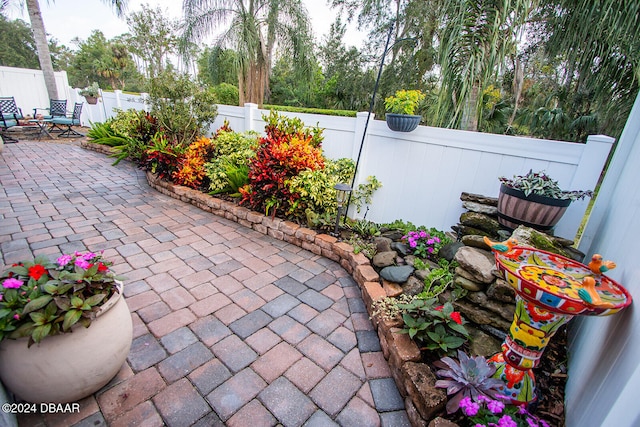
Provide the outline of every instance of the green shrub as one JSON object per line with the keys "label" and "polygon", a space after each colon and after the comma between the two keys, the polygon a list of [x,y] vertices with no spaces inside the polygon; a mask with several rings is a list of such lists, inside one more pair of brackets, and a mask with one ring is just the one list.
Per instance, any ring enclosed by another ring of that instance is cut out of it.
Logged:
{"label": "green shrub", "polygon": [[216,99],[213,93],[198,86],[189,75],[176,73],[171,71],[166,71],[151,80],[149,86],[149,100],[152,115],[157,118],[158,122],[163,129],[167,138],[179,144],[187,144],[193,141],[199,136],[204,135],[214,121],[217,115]]}
{"label": "green shrub", "polygon": [[302,107],[287,106],[275,105],[266,105],[262,105],[264,109],[279,111],[303,113],[311,114],[328,115],[346,117],[356,117],[357,111],[345,110],[338,110],[322,109]]}
{"label": "green shrub", "polygon": [[239,104],[239,91],[237,87],[231,84],[227,83],[221,83],[209,89],[213,94],[219,104],[222,104],[236,106]]}

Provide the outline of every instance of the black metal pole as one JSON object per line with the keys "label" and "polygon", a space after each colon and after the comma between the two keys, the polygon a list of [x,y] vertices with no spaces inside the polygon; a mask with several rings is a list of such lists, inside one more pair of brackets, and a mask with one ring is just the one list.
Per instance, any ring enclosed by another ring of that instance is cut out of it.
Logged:
{"label": "black metal pole", "polygon": [[346,205],[343,222],[346,223],[347,216],[351,200],[351,196],[355,188],[355,183],[359,164],[371,115],[373,111],[375,100],[383,68],[386,55],[390,49],[400,42],[408,40],[415,40],[415,38],[403,38],[395,41],[393,45],[389,46],[390,41],[395,24],[394,20],[390,25],[384,51],[381,60],[373,92],[370,103],[368,114],[363,132],[361,143],[359,149],[354,172],[351,184],[353,191],[349,193],[348,199]]}
{"label": "black metal pole", "polygon": [[[370,105],[364,128],[361,142],[358,153],[351,185],[352,188],[355,192],[355,182],[357,175],[358,168],[365,140],[370,118],[374,108],[375,98],[379,84],[386,54],[388,51],[390,41],[395,23],[396,22],[392,22],[389,29],[384,51],[381,60],[373,93],[371,98]],[[353,191],[348,196],[343,222],[346,223],[347,216]]]}

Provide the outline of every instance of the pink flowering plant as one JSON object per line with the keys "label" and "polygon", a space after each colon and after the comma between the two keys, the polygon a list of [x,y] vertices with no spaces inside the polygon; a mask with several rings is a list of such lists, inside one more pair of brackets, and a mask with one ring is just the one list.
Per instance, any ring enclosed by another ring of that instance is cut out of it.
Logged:
{"label": "pink flowering plant", "polygon": [[522,406],[507,405],[502,401],[492,399],[484,395],[479,395],[476,401],[472,400],[470,396],[464,397],[460,402],[459,406],[462,413],[467,419],[470,426],[477,427],[550,427],[547,422],[531,414]]}
{"label": "pink flowering plant", "polygon": [[414,255],[421,258],[435,259],[441,246],[446,243],[447,238],[445,237],[443,233],[433,228],[426,230],[421,228],[414,231],[410,231],[402,237],[402,241],[407,244]]}
{"label": "pink flowering plant", "polygon": [[120,291],[115,281],[124,279],[114,274],[109,267],[113,264],[103,259],[102,254],[76,252],[60,256],[54,262],[41,255],[32,260],[16,263],[4,270],[0,276],[0,341],[5,338],[16,339],[22,337],[29,337],[29,346],[40,341],[48,336],[69,332],[76,323],[88,327],[102,305],[116,292]]}

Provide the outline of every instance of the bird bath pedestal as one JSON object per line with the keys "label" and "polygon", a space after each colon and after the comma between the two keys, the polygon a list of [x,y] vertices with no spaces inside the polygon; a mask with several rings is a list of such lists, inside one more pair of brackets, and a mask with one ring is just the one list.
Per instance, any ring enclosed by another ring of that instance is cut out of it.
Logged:
{"label": "bird bath pedestal", "polygon": [[513,322],[502,346],[502,352],[495,355],[489,360],[497,367],[494,377],[502,379],[505,383],[503,394],[515,404],[525,405],[536,399],[534,375],[532,369],[538,366],[541,357],[550,339],[558,329],[576,315],[611,315],[631,304],[632,299],[630,295],[620,284],[601,274],[594,274],[588,266],[562,256],[532,248],[516,246],[505,252],[494,251],[498,269],[516,292],[516,308]]}

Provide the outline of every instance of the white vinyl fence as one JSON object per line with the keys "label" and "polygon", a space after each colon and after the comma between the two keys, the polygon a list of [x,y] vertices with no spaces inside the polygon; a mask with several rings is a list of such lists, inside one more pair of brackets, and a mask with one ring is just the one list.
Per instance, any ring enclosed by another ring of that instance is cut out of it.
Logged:
{"label": "white vinyl fence", "polygon": [[[399,219],[444,230],[457,223],[463,210],[459,197],[462,191],[497,197],[499,189],[498,177],[526,173],[530,170],[544,170],[558,181],[562,189],[581,190],[594,190],[615,139],[605,136],[590,136],[586,144],[573,143],[463,131],[422,126],[410,133],[395,132],[388,129],[384,120],[370,120],[358,168],[357,183],[365,182],[368,176],[374,175],[384,185],[374,195],[367,218],[376,222],[389,222]],[[367,113],[360,113],[354,118],[292,113],[285,114],[298,117],[308,126],[318,126],[324,129],[323,149],[329,158],[349,157],[356,160],[360,149]],[[261,116],[269,111],[257,109],[256,104],[248,104],[243,107],[219,106],[218,115],[214,128],[220,127],[225,119],[229,121],[231,128],[237,131],[251,130],[262,131],[264,126]],[[587,200],[573,202],[556,228],[556,235],[571,238],[575,236],[588,204]]]}
{"label": "white vinyl fence", "polygon": [[[497,197],[499,189],[498,177],[527,173],[530,169],[543,170],[559,182],[561,188],[569,190],[594,190],[615,139],[605,136],[590,136],[586,144],[573,143],[419,126],[417,130],[409,133],[395,132],[388,129],[384,121],[372,119],[369,123],[358,167],[356,184],[366,182],[367,176],[375,176],[383,185],[375,194],[365,218],[380,223],[399,219],[447,231],[456,224],[463,209],[459,198],[462,191]],[[318,126],[324,130],[323,148],[326,156],[333,159],[348,157],[356,160],[361,147],[367,112],[354,118],[298,113],[282,113],[300,118],[307,126]],[[97,105],[85,105],[83,109],[83,123],[101,122],[114,115],[117,109],[148,110],[144,94],[131,94],[115,91],[104,92]],[[209,131],[213,132],[227,120],[234,131],[254,130],[263,133],[265,123],[261,118],[269,112],[258,109],[255,104],[247,104],[243,107],[219,105],[218,118]],[[586,211],[588,200],[573,202],[555,229],[557,235],[573,239]],[[14,83],[0,86],[0,96],[14,95],[22,109],[48,105],[48,100],[36,99],[20,92],[11,93],[10,88],[25,86]],[[71,102],[84,100],[74,88],[66,92]],[[33,79],[37,70],[23,70],[28,79]],[[361,217],[365,214],[364,210],[353,215]],[[5,73],[6,67],[0,67],[0,73]]]}

